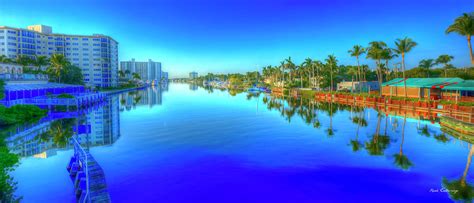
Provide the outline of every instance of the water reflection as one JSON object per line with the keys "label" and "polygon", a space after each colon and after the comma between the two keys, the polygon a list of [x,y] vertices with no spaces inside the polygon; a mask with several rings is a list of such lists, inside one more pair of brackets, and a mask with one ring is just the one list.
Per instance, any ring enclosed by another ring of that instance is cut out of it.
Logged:
{"label": "water reflection", "polygon": [[128,111],[137,107],[138,106],[147,105],[151,108],[157,105],[161,105],[162,103],[162,96],[163,92],[168,90],[168,86],[166,85],[162,85],[162,87],[157,87],[153,86],[149,88],[142,90],[138,90],[124,93],[119,96],[120,97],[121,111],[127,110]]}
{"label": "water reflection", "polygon": [[[410,112],[393,112],[382,109],[373,109],[355,106],[343,105],[331,102],[318,102],[313,100],[279,95],[264,95],[262,101],[269,110],[277,110],[284,119],[290,123],[297,114],[306,124],[311,125],[318,131],[322,124],[319,118],[321,114],[325,114],[328,118],[325,122],[327,127],[324,131],[328,138],[338,135],[338,130],[333,124],[333,118],[338,112],[349,111],[350,113],[349,120],[357,126],[354,132],[354,137],[350,136],[349,145],[354,153],[364,150],[371,156],[381,156],[385,155],[385,151],[393,144],[398,143],[398,153],[392,154],[394,166],[404,171],[409,170],[416,165],[404,150],[407,119],[417,119],[418,127],[415,129],[419,135],[430,138],[434,138],[438,142],[444,144],[448,143],[454,139],[461,142],[466,142],[470,143],[470,149],[465,167],[460,179],[454,179],[442,178],[442,192],[448,192],[451,199],[467,202],[472,202],[474,195],[474,183],[468,181],[467,176],[474,151],[474,146],[471,141],[473,139],[456,133],[453,137],[442,129],[441,133],[437,133],[433,126],[438,121],[434,120],[427,121],[423,118]],[[360,137],[359,130],[368,126],[369,115],[366,111],[375,111],[377,115],[374,132],[368,135],[366,139]],[[257,98],[261,95],[247,94],[247,99]]]}
{"label": "water reflection", "polygon": [[142,90],[125,93],[109,97],[107,101],[97,106],[73,112],[50,112],[48,116],[37,123],[18,126],[13,126],[0,131],[7,134],[6,143],[11,152],[23,157],[33,156],[39,158],[46,158],[55,155],[58,150],[70,149],[72,146],[69,138],[76,135],[78,140],[86,147],[90,147],[108,145],[112,144],[120,138],[120,111],[124,109],[129,110],[139,105],[147,105],[151,107],[162,104],[162,92],[167,90],[167,85],[160,87],[153,87]]}
{"label": "water reflection", "polygon": [[471,164],[472,158],[474,154],[474,145],[471,144],[470,150],[468,155],[467,160],[463,174],[460,179],[448,180],[447,178],[443,178],[442,185],[443,183],[444,188],[446,188],[450,196],[453,200],[458,200],[466,202],[471,202],[474,198],[474,188],[472,183],[468,183],[466,180],[467,175]]}

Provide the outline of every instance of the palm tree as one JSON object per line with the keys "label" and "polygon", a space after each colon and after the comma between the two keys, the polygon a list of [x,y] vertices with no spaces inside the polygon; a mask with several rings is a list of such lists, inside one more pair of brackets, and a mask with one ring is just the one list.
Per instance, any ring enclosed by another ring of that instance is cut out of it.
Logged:
{"label": "palm tree", "polygon": [[[355,91],[354,90],[354,77],[355,77],[357,81],[358,69],[358,67],[353,66],[349,66],[347,72],[347,74],[351,75],[351,92]],[[360,78],[359,79],[360,81]]]}
{"label": "palm tree", "polygon": [[[387,56],[387,52],[386,43],[385,43],[381,41],[374,41],[369,43],[370,46],[369,46],[367,54],[367,58],[369,58],[375,60],[376,64],[376,72],[378,79],[379,86],[382,87],[383,77],[382,63],[381,60],[385,57]],[[382,92],[383,91],[380,91],[380,96]]]}
{"label": "palm tree", "polygon": [[18,64],[22,65],[24,69],[29,65],[30,65],[32,61],[31,58],[28,57],[23,55],[21,55],[17,57],[16,62]]}
{"label": "palm tree", "polygon": [[327,59],[325,60],[328,67],[329,67],[330,75],[330,92],[334,91],[333,90],[334,85],[333,84],[333,73],[337,67],[337,63],[338,61],[334,55],[329,55]]}
{"label": "palm tree", "polygon": [[123,70],[119,70],[118,73],[120,78],[126,77],[125,76],[125,72]]}
{"label": "palm tree", "polygon": [[390,72],[389,61],[392,60],[394,58],[398,57],[398,54],[394,53],[391,52],[393,51],[389,48],[386,48],[382,53],[382,59],[385,60],[385,66],[386,78],[388,81],[388,77],[391,71]]}
{"label": "palm tree", "polygon": [[308,83],[312,82],[311,81],[311,79],[314,73],[314,65],[315,65],[313,60],[310,58],[306,58],[302,65],[304,67],[305,67],[306,72],[308,72]]}
{"label": "palm tree", "polygon": [[132,75],[133,79],[140,80],[141,78],[141,76],[137,73],[132,73]]}
{"label": "palm tree", "polygon": [[347,52],[351,55],[351,56],[356,57],[357,63],[357,70],[358,74],[359,82],[361,82],[361,72],[359,58],[362,54],[366,53],[366,49],[359,45],[355,45],[352,49]]}
{"label": "palm tree", "polygon": [[53,54],[50,60],[50,66],[48,70],[50,72],[55,74],[58,79],[58,83],[62,82],[61,81],[61,72],[64,72],[66,66],[70,65],[69,61],[66,59],[64,55],[60,54]]}
{"label": "palm tree", "polygon": [[124,72],[127,77],[130,75],[131,71],[129,70],[125,70],[125,72]]}
{"label": "palm tree", "polygon": [[292,82],[292,74],[296,68],[296,66],[292,61],[291,57],[288,57],[288,59],[285,59],[285,61],[286,65],[285,63],[286,69],[290,70],[289,71],[289,81],[291,86]]}
{"label": "palm tree", "polygon": [[[320,84],[319,85],[320,74],[322,69],[324,65],[321,61],[317,60],[315,61],[313,61],[312,72],[316,74],[315,76],[316,81],[316,85],[318,85],[318,89]],[[314,75],[313,76],[314,78]]]}
{"label": "palm tree", "polygon": [[446,55],[441,55],[436,59],[436,63],[438,64],[442,64],[444,65],[443,69],[444,67],[444,77],[447,77],[447,70],[449,66],[448,65],[450,61],[454,59],[454,57],[449,55],[444,54]]}
{"label": "palm tree", "polygon": [[0,63],[6,63],[3,61],[6,61],[4,60],[8,58],[4,55],[0,55]]}
{"label": "palm tree", "polygon": [[402,58],[402,68],[404,84],[404,88],[405,100],[407,97],[406,85],[406,81],[405,70],[406,72],[405,65],[405,54],[409,52],[418,44],[411,39],[407,37],[404,37],[406,38],[396,40],[395,43],[396,48],[392,49],[394,51],[398,54],[400,54]]}
{"label": "palm tree", "polygon": [[42,70],[42,66],[47,66],[49,63],[48,58],[45,56],[36,56],[35,60],[33,62],[35,65],[36,66],[38,67],[38,70]]}
{"label": "palm tree", "polygon": [[429,70],[430,72],[431,67],[435,66],[436,65],[436,61],[433,59],[424,59],[420,61],[418,67],[426,70],[428,78],[430,77]]}
{"label": "palm tree", "polygon": [[282,85],[284,89],[285,77],[285,72],[286,66],[285,61],[281,61],[280,64],[281,71],[282,75]]}
{"label": "palm tree", "polygon": [[[455,19],[454,23],[447,28],[446,33],[447,34],[454,32],[466,37],[467,39],[469,51],[470,55],[471,63],[474,67],[474,57],[471,44],[471,36],[474,35],[474,14],[472,13],[469,14],[465,13],[464,14],[456,19]],[[464,70],[467,71],[467,69]]]}

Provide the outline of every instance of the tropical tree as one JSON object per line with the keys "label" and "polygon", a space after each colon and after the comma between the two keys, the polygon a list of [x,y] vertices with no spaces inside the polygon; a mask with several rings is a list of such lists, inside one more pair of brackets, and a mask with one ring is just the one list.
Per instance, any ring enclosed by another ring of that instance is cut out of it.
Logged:
{"label": "tropical tree", "polygon": [[70,63],[63,54],[53,54],[50,60],[50,66],[48,70],[48,72],[53,73],[58,79],[58,83],[62,82],[61,81],[61,73],[64,72],[66,66],[70,65]]}
{"label": "tropical tree", "polygon": [[4,55],[0,55],[0,63],[5,63],[5,60],[8,58]]}
{"label": "tropical tree", "polygon": [[124,78],[125,76],[125,72],[123,70],[119,70],[118,73],[120,78]]}
{"label": "tropical tree", "polygon": [[427,73],[427,76],[430,77],[430,74],[429,74],[431,67],[435,66],[437,64],[435,60],[433,59],[424,59],[420,61],[418,67],[421,68],[425,69]]}
{"label": "tropical tree", "polygon": [[138,80],[142,79],[141,78],[141,76],[137,73],[132,73],[132,75],[133,79]]}
{"label": "tropical tree", "polygon": [[334,85],[333,82],[333,73],[337,68],[337,63],[338,61],[334,55],[329,55],[327,59],[325,60],[326,62],[326,64],[329,70],[330,76],[330,92],[334,91],[333,90]]}
{"label": "tropical tree", "polygon": [[395,42],[395,46],[397,46],[393,49],[392,50],[394,51],[402,57],[402,68],[404,84],[404,89],[405,99],[407,98],[406,83],[406,79],[405,70],[406,72],[405,63],[405,54],[409,52],[418,44],[411,39],[407,37],[406,37],[402,39],[397,39]]}
{"label": "tropical tree", "polygon": [[[369,43],[369,47],[367,53],[367,58],[369,58],[375,60],[376,64],[376,72],[378,80],[379,86],[383,86],[381,85],[383,81],[383,66],[381,61],[387,56],[387,46],[385,42],[379,41],[374,41]],[[380,96],[382,92],[383,91],[380,91]]]}
{"label": "tropical tree", "polygon": [[321,61],[317,60],[313,61],[312,71],[315,75],[312,76],[315,77],[316,86],[317,84],[319,89],[320,81],[321,80],[319,80],[321,76],[322,69],[324,66],[324,65]]}
{"label": "tropical tree", "polygon": [[125,70],[125,72],[124,72],[126,77],[128,77],[130,75],[131,71],[129,70]]}
{"label": "tropical tree", "polygon": [[[453,32],[466,37],[467,39],[468,46],[470,57],[471,63],[474,67],[474,57],[471,44],[471,36],[474,35],[474,13],[464,13],[463,15],[455,19],[454,23],[447,28],[446,33],[447,34],[451,33]],[[467,69],[464,70],[467,71]]]}
{"label": "tropical tree", "polygon": [[[359,68],[355,66],[349,66],[347,72],[347,74],[351,75],[351,92],[355,91],[354,90],[354,79],[355,77],[357,81],[357,76],[359,73]],[[359,85],[360,87],[360,84]]]}
{"label": "tropical tree", "polygon": [[292,76],[296,68],[296,66],[293,62],[291,58],[292,57],[288,57],[288,59],[285,59],[285,67],[289,72],[289,80],[291,86],[292,83]]}
{"label": "tropical tree", "polygon": [[366,49],[359,45],[355,45],[352,49],[347,52],[353,57],[356,57],[357,65],[358,79],[360,83],[362,80],[361,74],[361,70],[359,58],[361,55],[366,53]]}
{"label": "tropical tree", "polygon": [[47,57],[45,56],[36,56],[34,62],[33,60],[34,65],[38,67],[38,70],[42,70],[42,68],[43,66],[47,66],[49,63],[49,61]]}
{"label": "tropical tree", "polygon": [[23,66],[24,70],[28,65],[30,65],[32,62],[31,58],[28,57],[24,55],[19,55],[16,60],[16,63]]}
{"label": "tropical tree", "polygon": [[315,67],[314,61],[310,58],[306,58],[304,62],[302,64],[303,68],[304,66],[305,72],[309,73],[308,74],[308,84],[312,83],[311,82],[311,78],[313,77],[314,71],[314,65]]}
{"label": "tropical tree", "polygon": [[445,55],[441,55],[436,59],[436,63],[439,64],[443,64],[444,66],[443,65],[444,73],[444,77],[447,77],[447,70],[449,66],[448,65],[450,61],[454,59],[454,57],[446,54]]}

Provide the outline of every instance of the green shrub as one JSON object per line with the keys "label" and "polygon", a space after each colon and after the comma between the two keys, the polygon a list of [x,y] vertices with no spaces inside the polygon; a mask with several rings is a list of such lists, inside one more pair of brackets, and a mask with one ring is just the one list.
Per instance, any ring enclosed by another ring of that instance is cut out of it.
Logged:
{"label": "green shrub", "polygon": [[75,98],[75,96],[65,93],[58,95],[57,98]]}
{"label": "green shrub", "polygon": [[9,108],[3,107],[5,106],[0,106],[0,126],[4,126],[28,122],[33,122],[38,120],[45,116],[47,114],[47,110],[40,109],[39,107],[32,105],[16,105]]}

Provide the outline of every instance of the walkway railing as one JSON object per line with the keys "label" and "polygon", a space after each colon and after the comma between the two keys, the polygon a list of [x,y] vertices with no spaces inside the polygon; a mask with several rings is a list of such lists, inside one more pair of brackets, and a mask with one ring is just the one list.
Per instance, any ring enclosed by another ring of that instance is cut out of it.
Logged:
{"label": "walkway railing", "polygon": [[100,166],[97,162],[88,151],[83,148],[76,138],[72,138],[74,146],[74,155],[72,156],[67,169],[69,172],[73,182],[77,201],[81,203],[99,202],[104,203],[110,202],[110,197],[108,191],[104,172]]}
{"label": "walkway railing", "polygon": [[[79,200],[79,202],[83,203],[90,202],[90,196],[89,198],[90,190],[90,184],[88,160],[88,154],[80,144],[77,140],[77,139],[73,137],[72,140],[73,140],[74,148],[74,157],[76,158],[77,162],[85,175],[85,188],[81,188],[81,196]],[[80,186],[80,181],[79,183],[79,188]],[[85,194],[82,193],[86,192],[85,193]]]}

